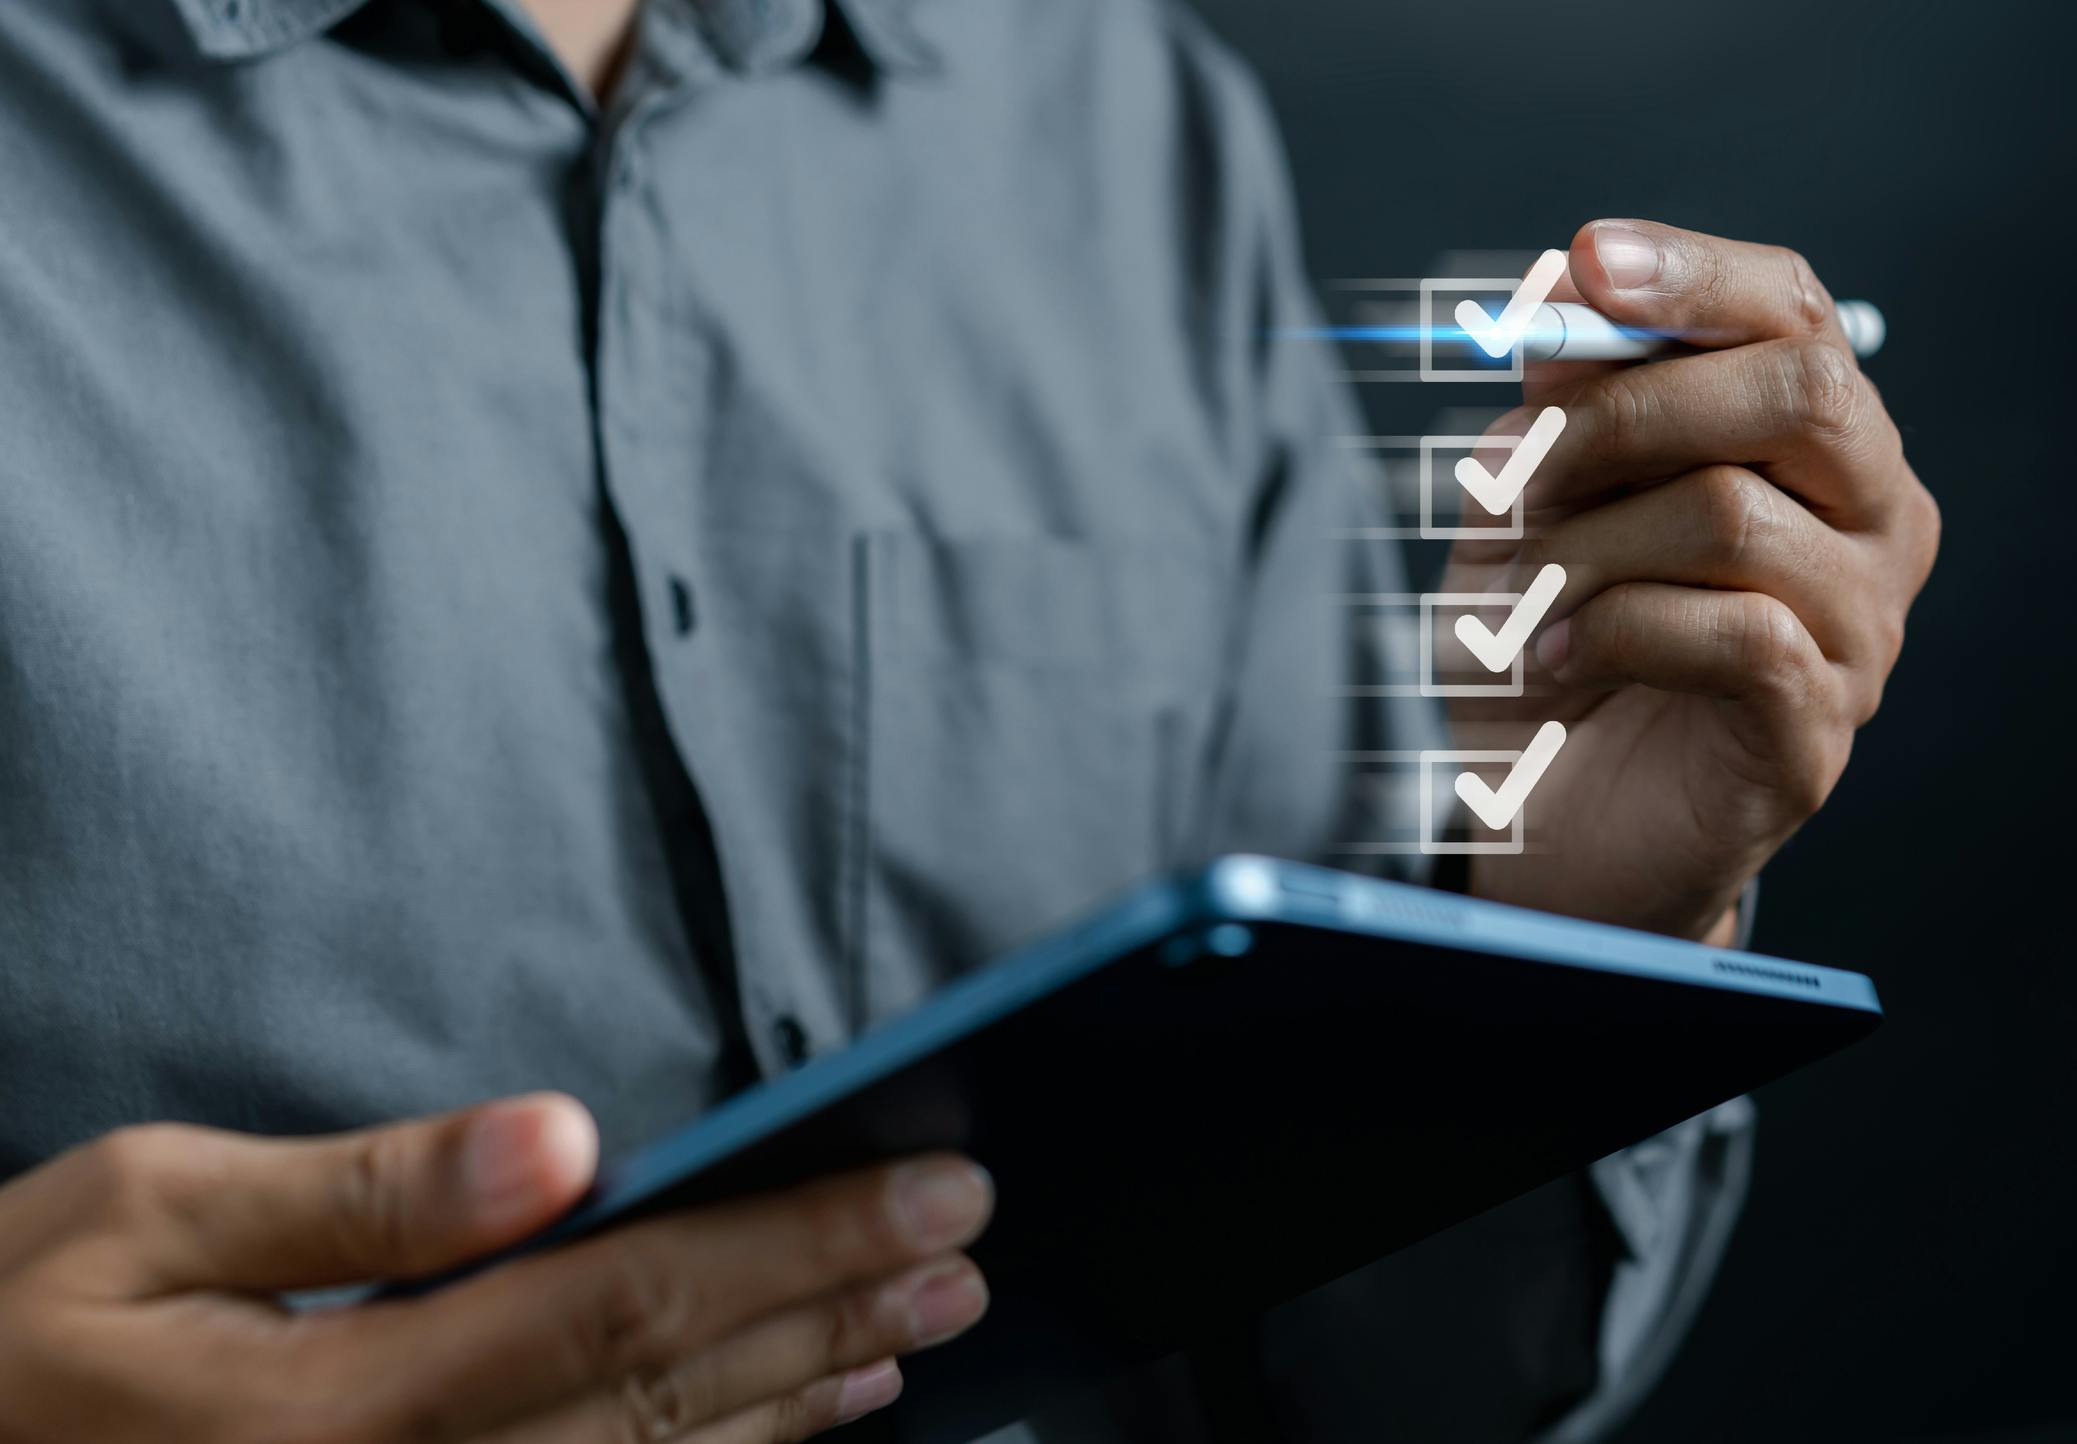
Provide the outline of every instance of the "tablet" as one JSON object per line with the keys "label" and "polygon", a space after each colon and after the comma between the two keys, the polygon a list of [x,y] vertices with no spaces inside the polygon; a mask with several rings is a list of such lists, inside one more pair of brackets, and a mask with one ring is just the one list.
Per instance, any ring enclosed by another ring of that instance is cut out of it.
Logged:
{"label": "tablet", "polygon": [[1082,924],[979,970],[844,1050],[740,1094],[676,1134],[605,1167],[587,1198],[527,1248],[569,1240],[641,1215],[780,1187],[894,1156],[948,1147],[973,1156],[997,1178],[996,1219],[971,1251],[991,1284],[991,1312],[969,1335],[903,1362],[908,1384],[898,1404],[843,1433],[911,1444],[961,1444],[1218,1326],[1305,1291],[1773,1079],[1872,1030],[1881,1014],[1871,982],[1858,974],[1719,949],[1266,858],[1229,857],[1189,876],[1146,885]]}

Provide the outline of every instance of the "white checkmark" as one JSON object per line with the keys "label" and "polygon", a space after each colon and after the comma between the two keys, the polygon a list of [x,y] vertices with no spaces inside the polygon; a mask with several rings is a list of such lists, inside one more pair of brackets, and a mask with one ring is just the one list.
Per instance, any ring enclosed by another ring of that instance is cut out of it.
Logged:
{"label": "white checkmark", "polygon": [[1470,455],[1460,458],[1453,469],[1457,481],[1490,515],[1502,515],[1510,509],[1565,427],[1565,413],[1559,407],[1546,407],[1538,415],[1495,476]]}
{"label": "white checkmark", "polygon": [[1498,831],[1508,828],[1566,739],[1566,728],[1553,719],[1542,725],[1498,789],[1491,788],[1473,772],[1460,772],[1454,782],[1455,792],[1487,828]]}
{"label": "white checkmark", "polygon": [[1548,249],[1539,258],[1516,289],[1498,318],[1493,318],[1475,302],[1467,298],[1459,302],[1454,313],[1460,327],[1491,357],[1496,359],[1508,354],[1518,342],[1538,309],[1546,300],[1568,265],[1566,252]]}
{"label": "white checkmark", "polygon": [[1554,563],[1543,566],[1498,631],[1491,631],[1469,612],[1457,616],[1454,626],[1455,634],[1489,672],[1499,673],[1507,671],[1560,592],[1566,580],[1565,569]]}

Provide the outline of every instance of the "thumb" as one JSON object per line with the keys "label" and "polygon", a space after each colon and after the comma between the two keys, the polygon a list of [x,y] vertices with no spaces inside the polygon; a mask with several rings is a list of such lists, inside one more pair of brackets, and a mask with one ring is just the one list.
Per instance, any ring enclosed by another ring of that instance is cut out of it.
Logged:
{"label": "thumb", "polygon": [[1714,350],[1785,338],[1820,336],[1851,352],[1830,296],[1804,258],[1784,248],[1731,240],[1636,218],[1589,221],[1574,237],[1570,251],[1570,275],[1585,301],[1619,324],[1660,330],[1698,349]]}
{"label": "thumb", "polygon": [[159,1223],[148,1264],[166,1285],[254,1290],[304,1289],[442,1271],[522,1239],[566,1211],[591,1184],[599,1151],[595,1124],[581,1104],[562,1094],[536,1094],[493,1102],[456,1113],[324,1138],[275,1141],[192,1129],[141,1129],[163,1155],[139,1190]]}

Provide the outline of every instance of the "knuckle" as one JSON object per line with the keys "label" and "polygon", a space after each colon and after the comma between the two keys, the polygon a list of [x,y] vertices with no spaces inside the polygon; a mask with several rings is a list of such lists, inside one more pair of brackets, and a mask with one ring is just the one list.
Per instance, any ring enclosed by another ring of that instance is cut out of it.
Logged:
{"label": "knuckle", "polygon": [[1888,666],[1878,666],[1868,669],[1865,681],[1855,691],[1850,718],[1851,724],[1856,730],[1867,725],[1878,713],[1885,695]]}
{"label": "knuckle", "polygon": [[1734,303],[1734,282],[1731,269],[1721,252],[1713,245],[1697,245],[1684,240],[1678,244],[1685,253],[1684,265],[1688,278],[1691,303],[1698,315],[1711,318],[1724,314]]}
{"label": "knuckle", "polygon": [[1799,701],[1807,696],[1811,679],[1812,652],[1800,620],[1786,604],[1765,594],[1747,593],[1731,611],[1738,665],[1742,673],[1767,689]]}
{"label": "knuckle", "polygon": [[835,1423],[835,1410],[833,1398],[826,1401],[822,1396],[828,1392],[811,1390],[798,1391],[778,1399],[772,1408],[767,1438],[774,1444],[795,1444],[825,1430]]}
{"label": "knuckle", "polygon": [[1851,750],[1853,733],[1849,728],[1838,728],[1827,733],[1811,748],[1807,757],[1793,772],[1789,780],[1791,804],[1802,817],[1812,816],[1825,805],[1846,767]]}
{"label": "knuckle", "polygon": [[816,1346],[819,1352],[814,1362],[820,1370],[826,1371],[875,1352],[883,1342],[892,1345],[908,1341],[886,1337],[893,1332],[889,1311],[881,1308],[881,1291],[876,1288],[848,1291],[824,1306],[817,1333]]}
{"label": "knuckle", "polygon": [[88,1192],[96,1207],[111,1215],[127,1219],[160,1205],[182,1170],[197,1131],[170,1124],[154,1123],[126,1126],[106,1134],[80,1153],[77,1164],[86,1176]]}
{"label": "knuckle", "polygon": [[1760,541],[1777,528],[1778,510],[1771,490],[1757,475],[1737,467],[1712,467],[1699,475],[1698,486],[1707,555],[1720,567],[1735,568]]}
{"label": "knuckle", "polygon": [[1866,450],[1869,463],[1880,467],[1887,473],[1916,479],[1904,460],[1904,442],[1901,430],[1887,409],[1876,383],[1856,366],[1854,370],[1856,415],[1867,432]]}
{"label": "knuckle", "polygon": [[1646,432],[1651,413],[1650,393],[1630,378],[1636,373],[1626,371],[1592,382],[1586,396],[1586,412],[1591,421],[1589,451],[1593,457],[1604,460],[1623,456],[1634,450]]}
{"label": "knuckle", "polygon": [[685,1427],[715,1419],[727,1412],[729,1376],[723,1358],[711,1351],[702,1351],[675,1365],[670,1374],[670,1402],[676,1417],[684,1421]]}
{"label": "knuckle", "polygon": [[701,1418],[692,1412],[677,1377],[668,1369],[646,1368],[633,1371],[624,1377],[608,1431],[611,1444],[650,1444],[682,1438]]}
{"label": "knuckle", "polygon": [[1828,437],[1838,437],[1852,431],[1861,409],[1862,383],[1858,367],[1843,352],[1821,340],[1806,337],[1788,344],[1785,352],[1790,393],[1798,421],[1806,432]]}
{"label": "knuckle", "polygon": [[1839,729],[1831,735],[1822,761],[1823,771],[1821,781],[1823,794],[1819,799],[1819,806],[1827,798],[1849,765],[1856,734],[1850,729]]}
{"label": "knuckle", "polygon": [[1831,299],[1809,262],[1801,253],[1789,248],[1777,248],[1787,279],[1788,292],[1787,300],[1793,312],[1805,327],[1814,332],[1823,326],[1830,313]]}
{"label": "knuckle", "polygon": [[804,1390],[774,1399],[762,1408],[750,1437],[752,1444],[790,1444],[794,1441],[807,1439],[815,1430],[810,1418],[811,1406]]}
{"label": "knuckle", "polygon": [[1885,608],[1872,620],[1869,648],[1875,688],[1875,701],[1856,725],[1862,725],[1874,715],[1875,706],[1879,704],[1882,686],[1901,654],[1905,638],[1905,625],[1903,616],[1893,609]]}
{"label": "knuckle", "polygon": [[147,1123],[121,1127],[103,1136],[91,1149],[106,1167],[125,1176],[148,1177],[168,1173],[178,1165],[193,1131],[177,1124]]}
{"label": "knuckle", "polygon": [[1831,748],[1814,748],[1810,757],[1793,765],[1782,779],[1782,791],[1793,814],[1801,818],[1808,818],[1820,811],[1828,799],[1837,775],[1830,760]]}
{"label": "knuckle", "polygon": [[1619,675],[1629,674],[1641,662],[1650,629],[1641,593],[1632,583],[1610,588],[1576,614],[1573,641],[1574,653],[1597,656],[1605,668]]}
{"label": "knuckle", "polygon": [[669,1355],[687,1317],[697,1316],[702,1307],[697,1284],[666,1271],[640,1249],[618,1240],[605,1253],[605,1262],[583,1306],[569,1312],[583,1366],[594,1379],[617,1379]]}
{"label": "knuckle", "polygon": [[340,1250],[345,1256],[377,1265],[406,1257],[413,1239],[404,1184],[408,1160],[402,1156],[400,1136],[378,1131],[354,1147],[334,1178],[331,1215]]}
{"label": "knuckle", "polygon": [[1912,488],[1910,506],[1913,513],[1913,530],[1917,538],[1917,551],[1914,558],[1920,583],[1932,572],[1941,545],[1944,522],[1940,506],[1930,490],[1921,483],[1915,483]]}

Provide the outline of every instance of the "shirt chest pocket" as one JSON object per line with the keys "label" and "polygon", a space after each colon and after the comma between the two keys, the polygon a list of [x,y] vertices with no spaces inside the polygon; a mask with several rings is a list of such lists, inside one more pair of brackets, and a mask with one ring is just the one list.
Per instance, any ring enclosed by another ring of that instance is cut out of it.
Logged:
{"label": "shirt chest pocket", "polygon": [[861,595],[863,824],[859,905],[870,1012],[882,1016],[908,1007],[951,974],[1062,924],[1107,896],[1180,860],[1188,841],[1214,720],[1228,605],[1222,568],[1201,550],[1173,543],[990,537],[950,540],[903,532],[866,537]]}

